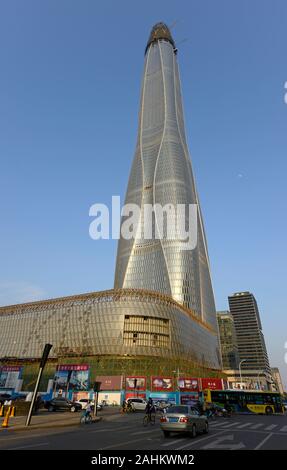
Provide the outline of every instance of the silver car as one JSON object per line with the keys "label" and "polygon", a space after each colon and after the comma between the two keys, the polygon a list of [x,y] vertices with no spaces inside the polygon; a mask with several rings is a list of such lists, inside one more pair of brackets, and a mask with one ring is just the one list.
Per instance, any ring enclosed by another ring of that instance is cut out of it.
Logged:
{"label": "silver car", "polygon": [[160,425],[165,437],[169,436],[171,432],[186,432],[190,433],[192,437],[195,437],[199,432],[208,433],[208,421],[206,416],[201,416],[197,410],[192,407],[188,405],[178,405],[176,406],[171,406],[165,415],[161,417],[160,421]]}

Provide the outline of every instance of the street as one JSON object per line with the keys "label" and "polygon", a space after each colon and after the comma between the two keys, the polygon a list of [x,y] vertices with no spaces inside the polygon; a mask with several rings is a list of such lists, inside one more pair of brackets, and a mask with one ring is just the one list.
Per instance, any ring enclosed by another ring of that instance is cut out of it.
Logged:
{"label": "street", "polygon": [[[36,449],[40,450],[59,449],[67,450],[74,449],[103,450],[172,450],[202,450],[206,449],[253,450],[287,449],[287,416],[243,415],[237,415],[230,418],[220,418],[210,421],[209,435],[199,435],[193,439],[187,435],[179,435],[173,434],[168,438],[164,438],[160,428],[158,415],[154,426],[143,427],[142,421],[144,414],[140,413],[122,415],[118,414],[109,415],[103,410],[102,421],[92,424],[70,426],[62,428],[37,429],[25,431],[15,431],[11,428],[0,433],[0,449]],[[67,417],[70,413],[64,413]]]}

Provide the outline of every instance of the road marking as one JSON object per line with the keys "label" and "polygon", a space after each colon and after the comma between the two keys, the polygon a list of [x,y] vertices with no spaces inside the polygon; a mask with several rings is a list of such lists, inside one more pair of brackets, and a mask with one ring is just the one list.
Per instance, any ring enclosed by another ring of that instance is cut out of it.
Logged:
{"label": "road marking", "polygon": [[42,443],[28,445],[16,447],[13,447],[7,450],[14,450],[28,448],[34,447],[45,446],[49,445],[49,443],[44,443],[46,442]]}
{"label": "road marking", "polygon": [[[179,438],[178,440],[177,438],[176,440],[170,441],[165,443],[160,446],[165,447],[166,447],[179,442]],[[181,442],[187,442],[185,441],[190,440],[190,438],[185,438],[185,439],[180,441]]]}
{"label": "road marking", "polygon": [[241,429],[246,427],[252,424],[253,423],[249,422],[244,424],[243,424],[239,426],[237,426],[237,429]]}
{"label": "road marking", "polygon": [[115,429],[109,428],[107,429],[99,429],[92,431],[89,430],[89,434],[94,433],[104,432],[111,431],[115,431]]}
{"label": "road marking", "polygon": [[234,441],[234,435],[232,434],[228,435],[222,436],[200,448],[203,449],[221,449],[236,450],[241,449],[247,447],[241,442],[232,444],[231,442],[223,444],[222,442],[227,441]]}
{"label": "road marking", "polygon": [[236,425],[240,424],[240,422],[236,422],[226,425],[225,426],[223,423],[222,428],[226,429]]}
{"label": "road marking", "polygon": [[265,424],[263,423],[259,423],[257,424],[256,424],[250,427],[252,428],[249,429],[257,429]]}
{"label": "road marking", "polygon": [[99,449],[97,450],[104,450],[114,448],[116,448],[120,446],[125,446],[129,444],[132,444],[138,442],[142,442],[142,438],[138,438],[133,440],[121,442],[116,444],[113,444],[108,446],[102,447]]}
{"label": "road marking", "polygon": [[259,450],[264,444],[273,434],[274,433],[271,433],[265,437],[261,443],[256,446],[254,450]]}
{"label": "road marking", "polygon": [[[223,430],[219,432],[210,436],[207,436],[203,438],[201,437],[195,440],[194,438],[192,442],[188,441],[190,442],[187,444],[176,448],[175,450],[180,450],[189,446],[191,446],[199,442],[202,442],[208,439],[211,439],[216,436],[224,433],[225,431]],[[177,442],[176,440],[175,442]]]}
{"label": "road marking", "polygon": [[286,425],[279,430],[281,432],[287,432],[287,425]]}
{"label": "road marking", "polygon": [[135,435],[148,434],[152,433],[157,432],[160,430],[158,429],[153,429],[148,430],[135,432],[130,434],[131,436]]}
{"label": "road marking", "polygon": [[269,431],[275,428],[276,426],[277,428],[277,425],[273,425],[275,424],[269,426],[265,428],[264,429],[264,430]]}

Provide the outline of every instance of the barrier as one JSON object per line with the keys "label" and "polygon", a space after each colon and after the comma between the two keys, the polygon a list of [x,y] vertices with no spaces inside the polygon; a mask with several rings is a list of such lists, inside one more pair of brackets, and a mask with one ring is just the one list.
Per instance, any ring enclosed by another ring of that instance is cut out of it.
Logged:
{"label": "barrier", "polygon": [[2,427],[6,428],[8,427],[9,419],[11,411],[11,406],[9,406],[4,419],[2,425]]}

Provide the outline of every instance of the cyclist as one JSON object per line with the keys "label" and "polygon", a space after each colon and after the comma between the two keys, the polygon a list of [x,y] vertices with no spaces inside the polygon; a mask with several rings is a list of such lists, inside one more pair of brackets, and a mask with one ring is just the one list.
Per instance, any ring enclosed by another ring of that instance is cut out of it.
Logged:
{"label": "cyclist", "polygon": [[155,411],[155,406],[154,406],[152,398],[150,397],[148,400],[145,411],[146,415],[150,418],[148,419],[151,420],[151,416],[153,412],[154,414],[156,410]]}
{"label": "cyclist", "polygon": [[90,418],[92,418],[92,408],[91,401],[89,401],[85,409],[85,418],[86,420]]}

